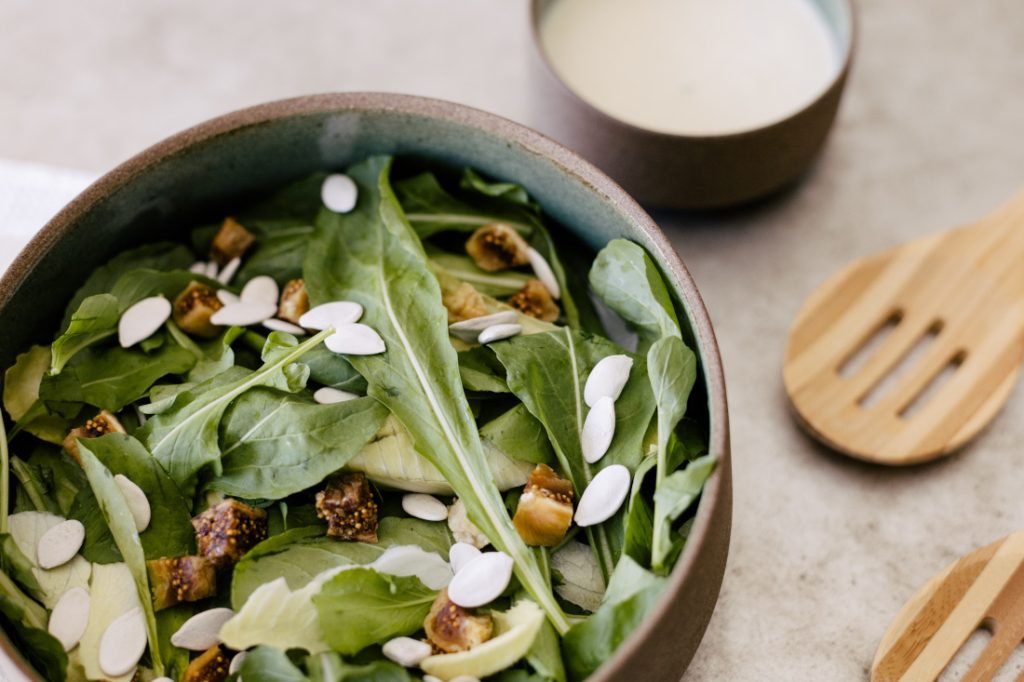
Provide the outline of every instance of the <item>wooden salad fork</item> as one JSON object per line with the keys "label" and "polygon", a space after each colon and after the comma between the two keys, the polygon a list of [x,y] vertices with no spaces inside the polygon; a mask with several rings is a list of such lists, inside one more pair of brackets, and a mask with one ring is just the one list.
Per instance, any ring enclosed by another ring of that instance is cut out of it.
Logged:
{"label": "wooden salad fork", "polygon": [[1023,191],[996,212],[966,227],[916,240],[883,253],[856,261],[830,278],[806,300],[791,329],[783,370],[785,387],[800,422],[814,435],[832,448],[861,459],[888,464],[909,464],[929,460],[953,451],[979,432],[993,417],[1007,399],[1016,380],[1024,351],[1024,195]]}
{"label": "wooden salad fork", "polygon": [[[1018,532],[963,557],[934,577],[904,605],[881,640],[871,671],[871,682],[920,681],[935,680],[954,658],[962,646],[978,628],[984,628],[992,633],[991,639],[962,680],[970,682],[991,680],[1015,649],[1024,639],[1024,532]],[[1015,680],[1024,682],[1024,672]]]}

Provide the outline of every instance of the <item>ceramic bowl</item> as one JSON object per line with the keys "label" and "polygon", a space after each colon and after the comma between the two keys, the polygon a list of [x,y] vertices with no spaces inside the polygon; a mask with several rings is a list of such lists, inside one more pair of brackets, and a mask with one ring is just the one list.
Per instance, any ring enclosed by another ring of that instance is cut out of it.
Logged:
{"label": "ceramic bowl", "polygon": [[[731,487],[728,418],[720,355],[706,310],[691,276],[659,228],[619,186],[575,154],[535,132],[490,114],[447,102],[390,94],[329,94],[275,102],[232,113],[189,129],[147,150],[102,177],[65,208],[27,245],[0,282],[0,367],[10,367],[16,354],[31,344],[50,340],[65,304],[88,273],[124,248],[162,237],[183,237],[188,214],[197,207],[230,206],[232,197],[274,187],[318,169],[338,168],[375,153],[419,156],[457,166],[468,165],[494,177],[521,182],[554,219],[596,249],[612,238],[624,237],[638,242],[654,257],[684,308],[686,329],[698,351],[702,373],[696,389],[705,396],[710,425],[710,449],[719,462],[704,491],[688,543],[672,575],[663,600],[646,621],[592,679],[599,680],[677,680],[699,644],[717,599],[726,561],[731,523]],[[8,656],[20,660],[4,637],[0,644]]]}
{"label": "ceramic bowl", "polygon": [[717,209],[741,204],[769,195],[795,182],[809,167],[821,149],[832,126],[850,68],[855,40],[855,17],[851,0],[811,0],[819,7],[843,56],[841,68],[827,89],[812,102],[787,117],[772,124],[736,133],[716,135],[685,135],[654,132],[614,118],[579,97],[559,77],[546,56],[539,37],[539,25],[549,7],[559,0],[530,0],[530,18],[535,48],[535,113],[538,129],[573,149],[603,170],[643,203],[658,207],[688,209]]}

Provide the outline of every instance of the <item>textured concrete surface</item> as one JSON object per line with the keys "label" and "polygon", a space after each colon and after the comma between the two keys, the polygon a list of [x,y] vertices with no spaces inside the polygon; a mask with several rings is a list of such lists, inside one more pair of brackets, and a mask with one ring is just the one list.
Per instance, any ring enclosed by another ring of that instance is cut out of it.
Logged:
{"label": "textured concrete surface", "polygon": [[[797,190],[756,207],[713,217],[656,213],[698,280],[717,326],[729,383],[735,454],[736,508],[732,552],[721,601],[687,680],[849,680],[865,678],[878,640],[894,612],[927,578],[961,554],[1024,526],[1020,490],[1024,475],[1024,398],[1018,389],[993,427],[962,453],[933,465],[897,470],[863,465],[829,453],[802,436],[788,415],[779,370],[788,326],[805,295],[845,261],[978,216],[1024,185],[1024,9],[1017,0],[904,0],[859,2],[861,35],[853,75],[834,136],[817,166]],[[293,0],[287,3],[163,0],[146,3],[0,0],[0,156],[100,172],[165,135],[220,112],[268,99],[324,90],[376,89],[431,95],[466,102],[531,124],[525,4],[506,0]]]}

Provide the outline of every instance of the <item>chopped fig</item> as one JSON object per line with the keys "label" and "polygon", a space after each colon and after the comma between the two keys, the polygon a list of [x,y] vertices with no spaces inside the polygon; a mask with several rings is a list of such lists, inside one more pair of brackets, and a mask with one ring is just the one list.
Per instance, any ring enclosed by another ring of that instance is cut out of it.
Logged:
{"label": "chopped fig", "polygon": [[448,312],[448,320],[449,324],[486,315],[488,311],[481,295],[473,286],[467,283],[461,283],[456,289],[446,292],[443,296],[443,303]]}
{"label": "chopped fig", "polygon": [[230,498],[210,508],[192,519],[196,534],[199,552],[217,568],[236,563],[247,551],[268,537],[268,519],[265,511]]}
{"label": "chopped fig", "polygon": [[215,645],[190,662],[181,678],[181,682],[222,682],[228,678],[229,672],[230,659],[226,651],[219,645]]}
{"label": "chopped fig", "polygon": [[216,595],[216,577],[214,564],[203,556],[181,556],[179,557],[168,557],[147,561],[150,584],[154,599],[155,610],[160,610],[182,602],[192,602]]}
{"label": "chopped fig", "polygon": [[229,217],[224,220],[211,245],[210,258],[222,267],[234,258],[242,256],[255,243],[255,236],[233,218]]}
{"label": "chopped fig", "polygon": [[517,292],[506,301],[510,306],[526,315],[548,322],[553,322],[557,320],[560,314],[560,310],[548,290],[539,279],[531,279]]}
{"label": "chopped fig", "polygon": [[481,269],[492,272],[527,265],[529,261],[528,253],[529,247],[525,240],[510,226],[500,223],[491,223],[478,228],[466,243],[466,251]]}
{"label": "chopped fig", "polygon": [[210,321],[210,317],[224,306],[213,290],[201,283],[194,281],[176,297],[173,307],[173,318],[176,324],[186,333],[203,338],[212,338],[218,335],[221,329]]}
{"label": "chopped fig", "polygon": [[70,430],[63,443],[64,450],[81,465],[77,439],[82,438],[95,438],[110,433],[126,433],[125,429],[111,412],[102,409],[97,415],[86,421],[84,425]]}
{"label": "chopped fig", "polygon": [[573,515],[573,494],[571,482],[560,477],[555,471],[545,464],[538,464],[536,468],[532,471],[521,496],[513,519],[513,523],[524,542],[529,545],[554,547],[561,542],[571,524]]}
{"label": "chopped fig", "polygon": [[310,307],[308,295],[303,279],[294,279],[287,282],[281,294],[277,317],[295,324],[299,324],[299,320],[303,314],[309,311]]}
{"label": "chopped fig", "polygon": [[327,488],[316,493],[316,507],[318,517],[327,521],[328,525],[327,535],[335,538],[373,543],[377,543],[378,515],[378,506],[365,475],[359,472],[348,472],[331,477],[327,482]]}
{"label": "chopped fig", "polygon": [[443,588],[438,594],[423,624],[425,631],[430,642],[437,650],[447,653],[467,651],[491,638],[493,630],[493,621],[488,615],[476,615],[471,610],[458,606],[449,599],[447,588]]}

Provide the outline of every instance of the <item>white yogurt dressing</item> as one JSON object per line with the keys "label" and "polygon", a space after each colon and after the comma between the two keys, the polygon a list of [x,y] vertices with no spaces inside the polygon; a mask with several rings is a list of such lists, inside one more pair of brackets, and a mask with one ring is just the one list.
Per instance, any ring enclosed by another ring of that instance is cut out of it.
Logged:
{"label": "white yogurt dressing", "polygon": [[619,119],[644,128],[678,134],[719,134],[752,129],[780,120],[809,104],[828,87],[841,67],[840,49],[819,8],[809,0],[558,0],[544,16],[540,30],[542,46],[557,73],[573,91],[594,106]]}

